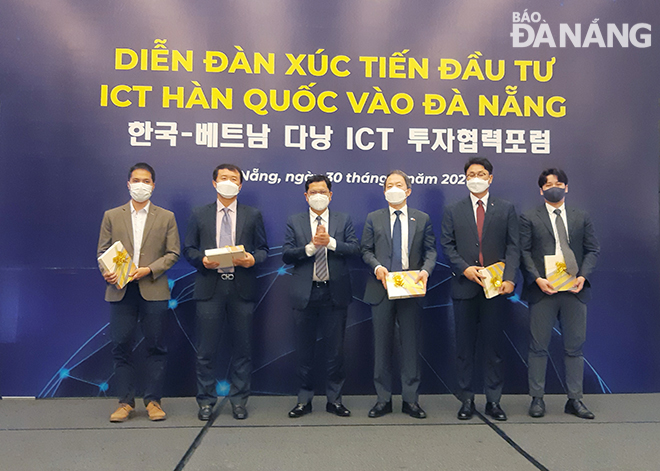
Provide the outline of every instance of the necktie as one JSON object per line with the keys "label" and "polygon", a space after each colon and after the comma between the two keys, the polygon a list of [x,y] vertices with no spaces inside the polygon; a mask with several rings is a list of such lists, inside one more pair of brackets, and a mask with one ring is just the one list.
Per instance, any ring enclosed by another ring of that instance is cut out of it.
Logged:
{"label": "necktie", "polygon": [[[229,209],[226,207],[222,209],[223,214],[224,213],[222,218],[219,239],[218,243],[218,247],[220,248],[233,245],[232,238],[232,230],[231,221],[229,215]],[[218,269],[219,272],[224,273],[229,273],[234,271],[233,266],[228,268]]]}
{"label": "necktie", "polygon": [[[315,253],[315,269],[316,275],[319,280],[324,281],[328,280],[327,253],[327,247],[319,247]],[[321,216],[317,216],[316,220],[317,222],[317,228],[322,225],[323,222]]]}
{"label": "necktie", "polygon": [[560,209],[556,209],[553,211],[556,216],[556,226],[561,250],[563,254],[566,265],[566,271],[570,274],[576,276],[578,272],[578,265],[574,254],[569,245],[566,229],[562,218]]}
{"label": "necktie", "polygon": [[400,216],[403,212],[397,209],[394,213],[396,217],[393,228],[392,237],[392,254],[391,271],[395,272],[402,271],[402,225],[400,220]]}
{"label": "necktie", "polygon": [[479,262],[482,267],[483,265],[482,240],[483,226],[484,225],[485,213],[484,204],[482,200],[478,200],[477,204],[478,204],[476,211],[476,219],[479,241]]}

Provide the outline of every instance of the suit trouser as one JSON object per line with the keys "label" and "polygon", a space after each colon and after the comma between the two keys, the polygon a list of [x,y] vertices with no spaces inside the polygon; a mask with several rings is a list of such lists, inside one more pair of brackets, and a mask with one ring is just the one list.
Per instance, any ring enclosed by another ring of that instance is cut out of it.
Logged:
{"label": "suit trouser", "polygon": [[546,368],[549,354],[548,350],[556,320],[559,319],[564,347],[564,356],[567,390],[569,399],[581,399],[583,392],[583,379],[584,361],[582,348],[586,338],[586,321],[587,307],[574,294],[567,292],[560,292],[553,295],[543,295],[540,301],[530,305],[530,346],[528,360],[529,395],[533,397],[543,397],[545,389]]}
{"label": "suit trouser", "polygon": [[225,323],[229,331],[228,337],[232,344],[232,356],[230,372],[230,386],[229,397],[232,404],[245,406],[250,393],[252,366],[252,327],[254,302],[243,300],[236,289],[235,280],[221,279],[221,274],[217,274],[218,278],[214,292],[210,299],[196,301],[197,356],[196,368],[197,372],[197,401],[200,406],[213,405],[217,402],[216,377],[216,362],[219,343]]}
{"label": "suit trouser", "polygon": [[113,345],[112,351],[117,394],[120,402],[135,406],[135,371],[133,357],[135,338],[138,323],[140,324],[147,353],[144,398],[145,405],[152,401],[160,401],[162,397],[166,366],[167,348],[164,343],[164,328],[167,312],[167,301],[148,301],[142,298],[137,282],[132,282],[127,285],[125,294],[122,300],[110,303],[110,334]]}
{"label": "suit trouser", "polygon": [[503,384],[503,373],[501,349],[502,325],[502,317],[506,298],[500,295],[487,300],[481,291],[477,296],[469,299],[453,299],[453,303],[456,331],[457,371],[458,386],[460,390],[459,397],[461,401],[473,400],[475,394],[472,386],[474,374],[474,364],[478,334],[481,333],[481,340],[483,347],[485,396],[488,402],[499,402],[501,397]]}
{"label": "suit trouser", "polygon": [[398,326],[401,351],[401,369],[402,399],[406,402],[417,402],[421,371],[418,351],[420,342],[419,335],[421,308],[417,300],[413,298],[392,300],[385,298],[380,304],[372,306],[372,320],[374,331],[374,347],[375,351],[374,366],[374,382],[379,402],[390,402],[392,394],[392,361],[395,344],[395,330]]}
{"label": "suit trouser", "polygon": [[345,381],[344,356],[343,352],[347,312],[346,307],[340,308],[333,305],[329,284],[318,284],[314,283],[312,289],[308,306],[303,310],[294,310],[294,316],[298,365],[297,372],[301,385],[298,395],[298,403],[305,403],[310,402],[314,395],[314,380],[312,372],[315,346],[317,342],[317,333],[320,326],[325,348],[326,372],[327,372],[326,391],[327,402],[333,403],[341,401],[341,390]]}

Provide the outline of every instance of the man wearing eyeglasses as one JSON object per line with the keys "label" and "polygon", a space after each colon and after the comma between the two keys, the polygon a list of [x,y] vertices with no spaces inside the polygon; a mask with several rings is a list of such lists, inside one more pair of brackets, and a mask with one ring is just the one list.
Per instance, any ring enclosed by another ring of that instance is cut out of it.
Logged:
{"label": "man wearing eyeglasses", "polygon": [[296,405],[289,413],[289,418],[299,418],[311,412],[314,387],[312,368],[318,329],[320,329],[325,346],[327,412],[343,417],[350,417],[350,410],[343,406],[341,392],[345,379],[343,347],[347,315],[347,307],[352,300],[350,275],[347,264],[348,257],[359,255],[359,245],[350,216],[344,213],[328,210],[332,197],[331,182],[326,175],[312,175],[305,182],[305,195],[310,210],[288,217],[282,260],[288,264],[293,264],[291,288],[290,292],[295,325],[295,337],[298,360],[297,374],[301,384]]}

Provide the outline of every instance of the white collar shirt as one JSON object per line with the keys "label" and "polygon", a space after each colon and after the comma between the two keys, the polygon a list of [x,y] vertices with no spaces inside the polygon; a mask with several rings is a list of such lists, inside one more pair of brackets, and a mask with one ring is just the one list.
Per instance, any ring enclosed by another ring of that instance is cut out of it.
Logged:
{"label": "white collar shirt", "polygon": [[[408,270],[409,266],[408,239],[408,220],[409,222],[407,203],[399,211],[403,212],[400,216],[401,226],[401,238],[402,270]],[[392,206],[388,206],[390,213],[390,222],[391,236],[393,235],[394,225],[396,218],[395,210]]]}
{"label": "white collar shirt", "polygon": [[133,234],[133,245],[134,249],[133,258],[133,264],[137,267],[139,267],[141,247],[142,245],[144,235],[144,231],[148,214],[150,207],[150,201],[141,209],[137,211],[135,209],[132,200],[130,205]]}
{"label": "white collar shirt", "polygon": [[547,211],[552,225],[553,231],[553,235],[555,239],[555,254],[557,255],[561,254],[563,256],[558,235],[556,221],[557,216],[554,212],[557,208],[561,211],[560,215],[564,223],[565,228],[567,233],[567,238],[570,242],[568,235],[569,230],[567,220],[566,212],[564,203],[560,207],[556,208],[546,202],[545,205]]}

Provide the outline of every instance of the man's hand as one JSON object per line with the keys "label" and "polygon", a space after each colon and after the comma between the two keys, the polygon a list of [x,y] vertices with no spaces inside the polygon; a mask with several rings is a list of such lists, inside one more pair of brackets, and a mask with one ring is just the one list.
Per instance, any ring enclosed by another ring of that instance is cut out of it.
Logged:
{"label": "man's hand", "polygon": [[582,276],[578,276],[580,277],[577,277],[571,290],[570,291],[574,293],[578,293],[583,289],[585,281],[586,281],[584,277]]}
{"label": "man's hand", "polygon": [[324,225],[319,224],[317,227],[316,233],[313,237],[311,242],[317,247],[322,246],[327,246],[330,241],[330,237]]}
{"label": "man's hand", "polygon": [[552,295],[557,293],[557,291],[553,288],[551,284],[547,279],[539,277],[535,280],[542,292],[548,295]]}
{"label": "man's hand", "polygon": [[483,287],[482,279],[485,277],[478,272],[484,267],[470,266],[464,270],[463,275],[469,280],[474,282]]}
{"label": "man's hand", "polygon": [[510,281],[503,281],[498,290],[498,293],[503,295],[512,293],[515,287],[515,285]]}
{"label": "man's hand", "polygon": [[139,280],[150,274],[151,274],[151,269],[148,267],[140,267],[130,272],[129,277],[133,280]]}
{"label": "man's hand", "polygon": [[110,283],[111,284],[116,284],[118,281],[118,277],[117,273],[109,271],[107,271],[102,274],[106,282]]}
{"label": "man's hand", "polygon": [[424,288],[426,289],[429,274],[424,270],[420,270],[419,274],[416,278],[415,280],[415,284],[416,284],[421,281],[422,281]]}
{"label": "man's hand", "polygon": [[240,266],[245,268],[249,268],[253,266],[255,264],[255,260],[252,254],[245,252],[245,257],[236,259],[233,259],[233,262],[234,266]]}
{"label": "man's hand", "polygon": [[202,261],[205,268],[210,269],[217,269],[220,265],[220,263],[218,262],[213,262],[208,259],[209,258],[205,256]]}
{"label": "man's hand", "polygon": [[382,282],[384,288],[387,289],[387,285],[386,280],[387,280],[387,276],[389,273],[387,269],[385,267],[381,266],[376,271],[376,278]]}

